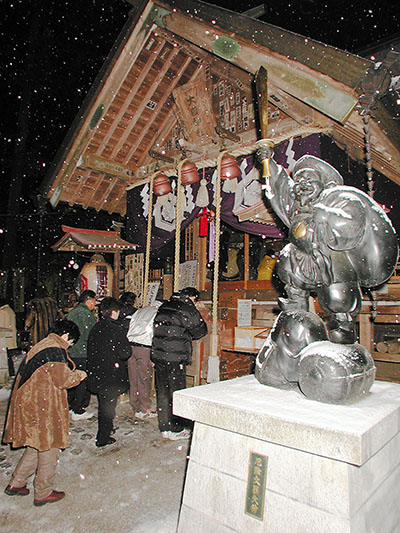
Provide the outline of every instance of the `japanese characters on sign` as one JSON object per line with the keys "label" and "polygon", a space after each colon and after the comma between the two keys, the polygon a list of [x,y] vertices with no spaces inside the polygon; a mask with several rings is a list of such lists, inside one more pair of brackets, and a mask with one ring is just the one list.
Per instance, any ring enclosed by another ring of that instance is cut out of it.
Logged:
{"label": "japanese characters on sign", "polygon": [[256,453],[250,452],[247,489],[245,513],[260,520],[263,520],[265,493],[267,465],[268,460],[267,456],[261,455]]}
{"label": "japanese characters on sign", "polygon": [[195,82],[179,87],[173,91],[175,101],[180,113],[180,120],[184,130],[186,138],[191,140],[192,143],[202,146],[208,144],[209,140],[215,137],[215,128],[216,124],[212,106],[211,94],[212,90],[210,80],[205,80],[205,72],[203,76],[198,78]]}

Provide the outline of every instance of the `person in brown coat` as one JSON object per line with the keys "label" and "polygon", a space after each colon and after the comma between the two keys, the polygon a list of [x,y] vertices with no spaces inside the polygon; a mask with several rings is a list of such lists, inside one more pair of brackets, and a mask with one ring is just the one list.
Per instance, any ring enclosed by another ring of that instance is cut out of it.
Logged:
{"label": "person in brown coat", "polygon": [[79,329],[71,320],[61,320],[54,325],[51,333],[32,348],[22,362],[15,381],[8,409],[3,438],[3,443],[9,443],[16,448],[26,446],[26,450],[20,460],[5,491],[6,495],[28,495],[27,479],[36,472],[34,480],[34,505],[39,506],[62,499],[66,493],[53,490],[56,468],[60,449],[66,448],[68,442],[69,426],[69,409],[67,397],[67,388],[73,387],[86,378],[86,372],[75,369],[75,365],[68,357],[67,348],[79,339]]}

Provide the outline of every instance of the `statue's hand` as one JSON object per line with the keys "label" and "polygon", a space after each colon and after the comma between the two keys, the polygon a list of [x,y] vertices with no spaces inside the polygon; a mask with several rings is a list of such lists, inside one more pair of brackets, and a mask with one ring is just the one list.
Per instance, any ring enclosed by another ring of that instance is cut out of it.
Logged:
{"label": "statue's hand", "polygon": [[256,154],[257,160],[261,163],[266,159],[270,159],[273,155],[273,147],[266,144],[260,144],[257,149]]}

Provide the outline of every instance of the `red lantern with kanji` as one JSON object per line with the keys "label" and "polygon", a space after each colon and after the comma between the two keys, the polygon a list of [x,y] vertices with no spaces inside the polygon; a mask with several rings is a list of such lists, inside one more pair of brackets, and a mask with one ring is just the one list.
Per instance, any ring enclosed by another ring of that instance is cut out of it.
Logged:
{"label": "red lantern with kanji", "polygon": [[194,163],[187,161],[182,165],[181,172],[181,181],[182,185],[186,186],[195,183],[199,181],[199,175],[196,167]]}
{"label": "red lantern with kanji", "polygon": [[168,177],[162,174],[159,174],[154,180],[154,193],[158,196],[163,196],[168,194],[172,191],[170,180]]}
{"label": "red lantern with kanji", "polygon": [[231,155],[227,154],[222,157],[221,164],[221,180],[227,180],[234,179],[238,177],[240,173],[240,169],[237,163],[236,158]]}

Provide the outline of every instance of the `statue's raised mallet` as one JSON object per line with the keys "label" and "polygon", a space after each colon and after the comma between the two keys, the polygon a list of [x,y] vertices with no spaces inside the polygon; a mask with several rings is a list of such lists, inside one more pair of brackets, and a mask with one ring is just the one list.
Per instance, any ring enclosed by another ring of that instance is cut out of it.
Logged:
{"label": "statue's raised mallet", "polygon": [[[267,138],[268,120],[268,74],[265,67],[261,66],[258,71],[255,78],[258,104],[259,115],[262,138],[255,144],[258,146],[267,145],[273,148],[274,144],[272,139]],[[266,158],[262,161],[263,165],[263,178],[270,178],[270,158]]]}

